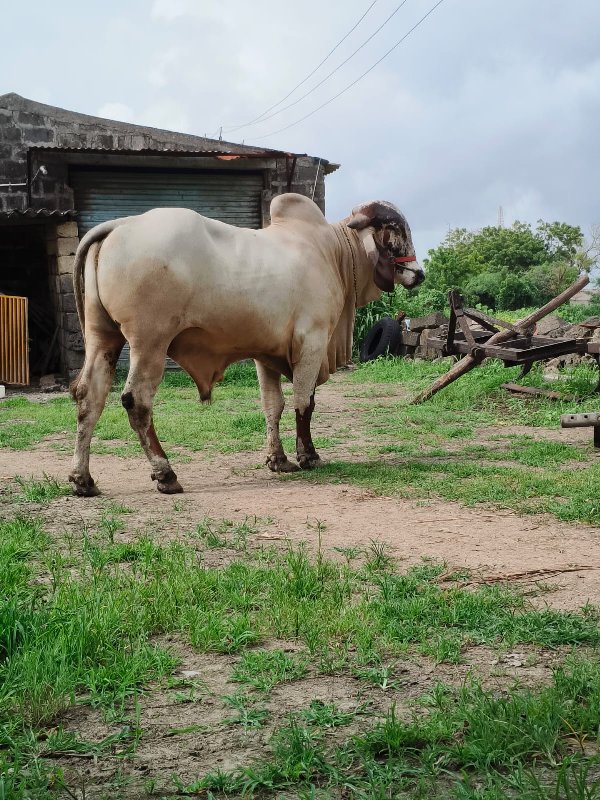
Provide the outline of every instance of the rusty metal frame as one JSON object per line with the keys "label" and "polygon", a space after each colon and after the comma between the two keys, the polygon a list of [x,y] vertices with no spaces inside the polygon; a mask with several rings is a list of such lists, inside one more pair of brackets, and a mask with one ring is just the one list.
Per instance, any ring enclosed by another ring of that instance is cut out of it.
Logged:
{"label": "rusty metal frame", "polygon": [[[450,312],[450,320],[446,337],[431,337],[428,341],[428,345],[446,355],[468,355],[480,361],[486,358],[498,358],[507,365],[521,365],[528,370],[533,362],[552,358],[569,353],[588,353],[588,341],[581,338],[564,338],[556,339],[526,334],[523,329],[508,322],[494,318],[477,310],[464,307],[460,293],[452,290],[449,294]],[[487,341],[502,328],[511,331],[513,335],[501,343],[488,345]],[[473,331],[468,324],[469,319],[484,327],[486,331]]]}

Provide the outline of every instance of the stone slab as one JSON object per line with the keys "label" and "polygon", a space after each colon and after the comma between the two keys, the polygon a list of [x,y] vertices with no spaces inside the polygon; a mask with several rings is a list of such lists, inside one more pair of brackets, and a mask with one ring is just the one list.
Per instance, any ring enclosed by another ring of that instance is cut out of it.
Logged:
{"label": "stone slab", "polygon": [[435,311],[426,316],[414,318],[410,319],[410,331],[418,333],[427,329],[436,328],[449,323],[449,319],[440,312]]}
{"label": "stone slab", "polygon": [[61,255],[63,256],[58,256],[57,261],[58,273],[61,275],[65,275],[67,274],[72,275],[75,260],[73,255]]}

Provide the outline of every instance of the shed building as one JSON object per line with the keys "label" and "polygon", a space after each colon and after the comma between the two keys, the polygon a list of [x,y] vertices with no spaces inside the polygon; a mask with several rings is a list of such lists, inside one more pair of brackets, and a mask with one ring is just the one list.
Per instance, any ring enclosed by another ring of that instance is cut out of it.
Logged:
{"label": "shed building", "polygon": [[[0,294],[28,297],[29,317],[29,359],[32,375],[55,370],[72,377],[83,364],[83,341],[76,312],[72,284],[74,254],[81,236],[96,224],[109,219],[141,213],[157,206],[188,207],[202,214],[235,225],[257,229],[269,224],[269,205],[273,196],[289,190],[311,196],[324,211],[325,197],[324,177],[338,167],[317,157],[250,146],[99,118],[46,105],[11,93],[0,96]],[[4,329],[5,340],[11,333]]]}

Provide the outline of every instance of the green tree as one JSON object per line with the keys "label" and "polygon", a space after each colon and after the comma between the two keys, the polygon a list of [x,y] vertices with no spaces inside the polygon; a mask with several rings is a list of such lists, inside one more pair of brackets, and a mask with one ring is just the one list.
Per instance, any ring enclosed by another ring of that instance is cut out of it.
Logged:
{"label": "green tree", "polygon": [[474,234],[463,229],[450,230],[441,246],[429,252],[430,258],[425,260],[426,272],[426,289],[430,288],[443,291],[460,286],[468,278],[478,274],[481,269],[481,265],[476,259],[476,253],[471,245]]}
{"label": "green tree", "polygon": [[571,266],[575,265],[578,252],[582,247],[584,242],[584,237],[581,229],[577,226],[573,226],[566,223],[555,222],[547,223],[540,219],[537,226],[537,233],[539,238],[544,241],[546,252],[554,259],[568,262]]}
{"label": "green tree", "polygon": [[527,223],[516,222],[508,228],[490,226],[477,231],[458,229],[450,231],[441,245],[429,251],[425,264],[427,272],[423,289],[446,292],[450,289],[459,289],[469,303],[480,303],[492,308],[512,309],[546,302],[573,282],[580,271],[590,269],[599,255],[590,246],[586,248],[581,228],[565,223],[539,220],[535,229]]}

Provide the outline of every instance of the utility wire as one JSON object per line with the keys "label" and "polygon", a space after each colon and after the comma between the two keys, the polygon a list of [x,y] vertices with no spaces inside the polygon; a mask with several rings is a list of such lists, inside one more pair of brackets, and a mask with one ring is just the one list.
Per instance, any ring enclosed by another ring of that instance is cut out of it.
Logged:
{"label": "utility wire", "polygon": [[266,116],[267,114],[286,100],[299,88],[310,79],[359,25],[376,3],[378,0],[374,0],[355,24],[310,73],[302,80],[287,94],[257,117],[246,123],[230,128],[225,128],[226,132],[232,132],[244,127],[251,125]]}
{"label": "utility wire", "polygon": [[368,69],[352,82],[335,95],[307,114],[284,127],[258,137],[252,137],[257,141],[281,133],[307,119],[344,94],[367,75],[386,58],[416,30],[445,0],[438,0],[430,10],[396,43]]}
{"label": "utility wire", "polygon": [[[403,0],[386,19],[358,48],[307,92],[291,103],[265,117],[266,112],[259,118],[261,122],[266,121],[299,103],[311,94],[343,67],[347,63],[375,37],[396,14],[408,0]],[[230,133],[248,125],[254,124],[257,120],[253,120],[252,122],[241,125],[231,129],[226,129],[226,133]]]}

